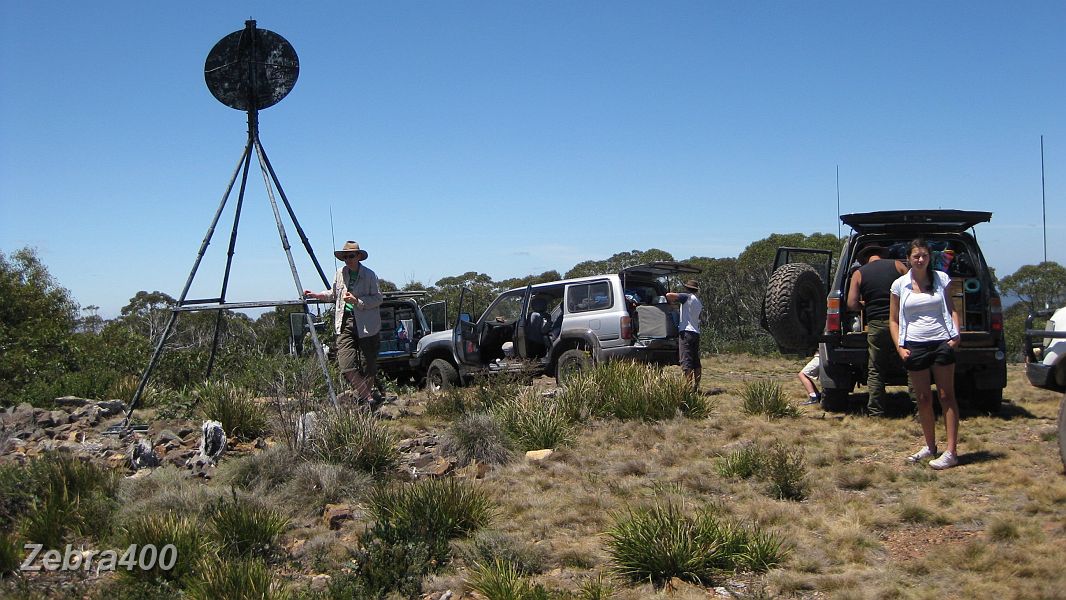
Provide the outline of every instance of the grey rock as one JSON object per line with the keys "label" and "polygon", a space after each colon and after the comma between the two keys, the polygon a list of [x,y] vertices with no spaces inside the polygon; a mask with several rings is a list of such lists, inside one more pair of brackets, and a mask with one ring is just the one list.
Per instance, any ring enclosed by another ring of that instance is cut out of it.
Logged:
{"label": "grey rock", "polygon": [[76,408],[85,406],[91,402],[90,400],[74,396],[65,396],[63,397],[55,398],[54,403],[57,407],[66,408]]}
{"label": "grey rock", "polygon": [[88,426],[94,426],[99,423],[101,416],[101,409],[95,405],[87,405],[77,409],[69,415],[71,422],[77,422],[82,423]]}
{"label": "grey rock", "polygon": [[33,409],[33,421],[36,426],[40,428],[50,428],[58,424],[53,417],[53,412],[38,408]]}
{"label": "grey rock", "polygon": [[100,401],[95,404],[101,411],[101,417],[105,418],[117,415],[124,412],[126,409],[126,404],[121,400],[113,399],[111,400]]}
{"label": "grey rock", "polygon": [[144,438],[139,438],[131,445],[129,453],[129,461],[131,466],[135,471],[144,468],[153,468],[159,466],[161,463],[160,457],[156,454],[149,441]]}
{"label": "grey rock", "polygon": [[175,433],[169,429],[165,429],[160,431],[155,438],[154,444],[156,445],[165,444],[172,441],[176,441],[180,444],[183,440]]}

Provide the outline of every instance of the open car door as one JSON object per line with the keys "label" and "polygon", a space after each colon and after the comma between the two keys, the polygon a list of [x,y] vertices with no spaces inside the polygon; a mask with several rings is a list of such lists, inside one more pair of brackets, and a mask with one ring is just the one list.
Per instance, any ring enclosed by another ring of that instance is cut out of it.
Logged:
{"label": "open car door", "polygon": [[480,359],[480,337],[476,323],[471,320],[469,316],[463,312],[464,302],[468,291],[467,287],[461,290],[458,306],[458,313],[456,325],[453,331],[453,343],[455,355],[461,364],[476,365]]}

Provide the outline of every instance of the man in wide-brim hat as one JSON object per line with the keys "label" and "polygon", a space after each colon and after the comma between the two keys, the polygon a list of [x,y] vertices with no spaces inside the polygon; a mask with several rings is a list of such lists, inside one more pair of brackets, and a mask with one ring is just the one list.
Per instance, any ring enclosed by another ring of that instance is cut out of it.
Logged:
{"label": "man in wide-brim hat", "polygon": [[693,278],[682,283],[686,292],[678,293],[671,292],[666,294],[667,302],[679,304],[679,337],[678,342],[679,362],[683,372],[692,384],[695,391],[699,392],[700,381],[702,372],[699,349],[699,318],[702,308],[702,304],[698,298],[699,284]]}
{"label": "man in wide-brim hat", "polygon": [[331,288],[320,292],[304,290],[305,297],[335,302],[334,330],[336,335],[337,359],[340,370],[361,401],[372,403],[374,398],[381,325],[379,308],[383,300],[377,275],[362,263],[369,255],[354,241],[347,241],[341,249],[335,251],[335,256],[345,264],[338,270]]}

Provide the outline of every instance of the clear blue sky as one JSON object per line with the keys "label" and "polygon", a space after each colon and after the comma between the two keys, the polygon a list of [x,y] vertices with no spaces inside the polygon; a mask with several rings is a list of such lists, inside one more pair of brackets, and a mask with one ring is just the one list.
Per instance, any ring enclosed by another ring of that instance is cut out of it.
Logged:
{"label": "clear blue sky", "polygon": [[[0,0],[0,48],[4,57],[0,87],[0,252],[33,245],[58,281],[83,305],[96,304],[110,318],[140,289],[179,294],[246,140],[246,115],[216,102],[203,83],[203,63],[213,44],[251,19],[291,41],[301,60],[300,81],[284,101],[261,112],[261,140],[326,272],[333,271],[330,209],[338,245],[353,238],[371,253],[367,265],[399,285],[477,270],[499,279],[556,269],[634,249],[661,248],[679,258],[736,256],[748,243],[776,232],[837,232],[835,172],[839,164],[841,212],[936,207],[994,211],[993,223],[977,228],[988,260],[1003,275],[1042,259],[1040,137],[1044,134],[1049,259],[1066,264],[1066,9],[1065,2],[576,2],[23,2]],[[297,297],[260,176],[253,171],[242,217],[230,301]],[[235,193],[189,297],[217,297]],[[288,222],[289,235],[304,287],[323,288]]]}

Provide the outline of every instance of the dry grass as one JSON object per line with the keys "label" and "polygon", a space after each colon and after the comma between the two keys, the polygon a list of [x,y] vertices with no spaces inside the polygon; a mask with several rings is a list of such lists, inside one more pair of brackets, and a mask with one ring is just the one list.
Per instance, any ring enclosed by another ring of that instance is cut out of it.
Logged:
{"label": "dry grass", "polygon": [[[769,379],[779,382],[786,397],[798,401],[805,395],[793,378],[802,365],[799,360],[723,356],[704,359],[704,387],[716,388],[717,411],[706,420],[676,419],[660,422],[595,421],[577,435],[573,444],[543,463],[516,462],[488,474],[503,515],[498,524],[507,534],[550,548],[559,568],[549,586],[574,591],[573,582],[610,567],[603,536],[611,513],[666,497],[719,506],[722,513],[776,532],[794,550],[785,564],[762,576],[737,576],[768,597],[898,598],[923,597],[1054,597],[1066,588],[1066,572],[1055,567],[1066,560],[1066,481],[1053,439],[1046,434],[1054,425],[1059,396],[1030,388],[1019,365],[1012,366],[1004,411],[995,417],[965,413],[960,429],[960,467],[942,472],[904,463],[904,457],[920,445],[920,428],[915,418],[875,419],[803,407],[798,417],[767,421],[764,416],[745,416],[741,409],[747,383]],[[758,478],[723,477],[717,470],[723,458],[749,444],[768,449],[775,442],[804,450],[810,490],[801,503],[769,497]],[[616,597],[646,597],[653,592],[627,588],[616,591]]]}
{"label": "dry grass", "polygon": [[[708,598],[708,590],[694,586],[663,590],[614,578],[607,537],[615,516],[636,508],[668,503],[707,508],[725,520],[775,535],[789,552],[783,563],[764,573],[727,573],[721,582],[739,598],[1058,598],[1066,586],[1066,480],[1053,433],[1060,395],[1030,388],[1019,365],[1011,366],[1004,410],[997,416],[962,413],[959,467],[941,472],[903,462],[920,444],[920,427],[914,417],[874,419],[851,414],[824,413],[818,406],[801,406],[797,415],[772,419],[743,413],[744,392],[753,381],[776,381],[786,401],[800,401],[806,396],[794,378],[803,360],[727,355],[704,358],[703,383],[714,410],[704,418],[676,417],[657,421],[592,418],[576,427],[569,442],[544,461],[517,460],[491,468],[484,479],[471,482],[494,502],[492,539],[473,540],[448,569],[424,580],[424,591],[468,592],[475,564],[527,554],[536,556],[537,568],[521,568],[531,584],[581,597],[593,597],[589,581],[609,581],[615,600],[651,598]],[[202,486],[166,469],[123,485],[121,517],[130,518],[158,510],[202,515],[232,484],[266,495],[280,505],[304,504],[315,508],[303,513],[285,539],[307,542],[301,562],[325,567],[340,562],[365,522],[334,533],[313,523],[323,502],[350,502],[363,512],[367,482],[340,473],[293,468],[288,477],[267,459],[243,458],[254,473],[223,465],[218,481]],[[768,492],[766,478],[731,475],[720,471],[724,460],[748,447],[770,456],[774,446],[802,455],[806,487],[802,500],[783,500]],[[406,417],[387,425],[395,437],[445,433],[456,416],[445,413]],[[293,485],[324,488],[296,502],[286,500]],[[304,575],[286,574],[288,581],[307,581]]]}

